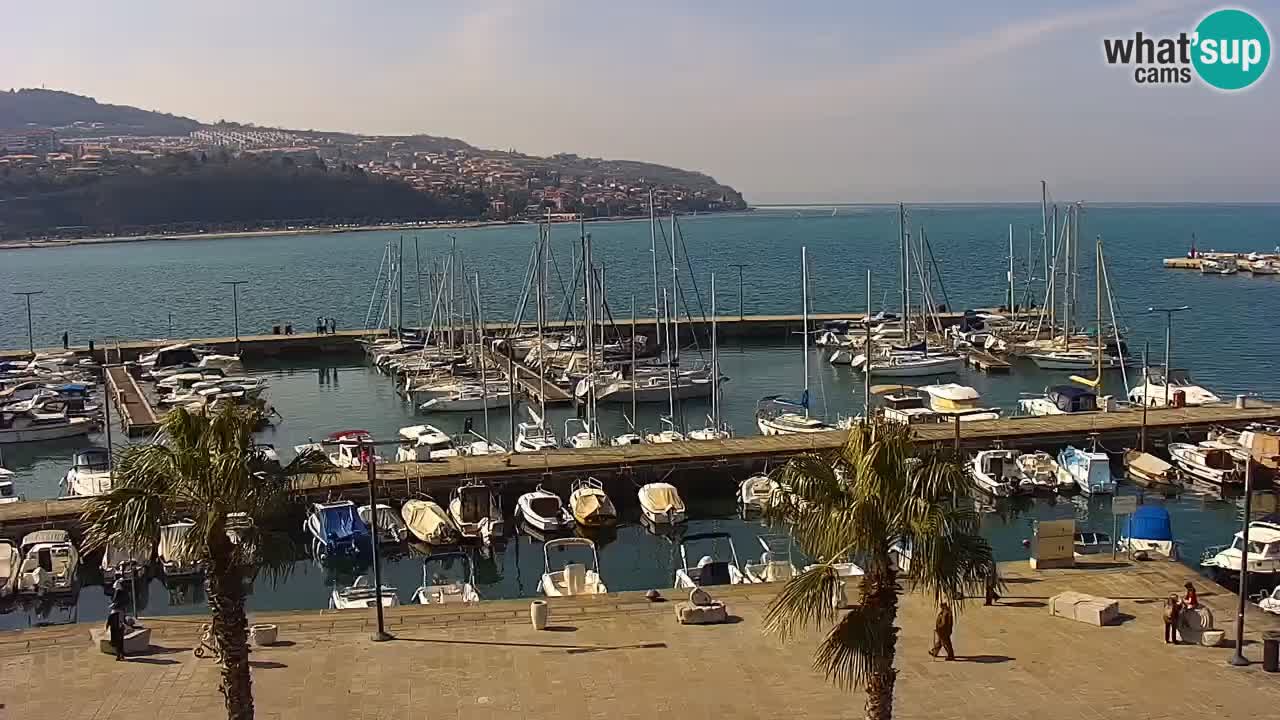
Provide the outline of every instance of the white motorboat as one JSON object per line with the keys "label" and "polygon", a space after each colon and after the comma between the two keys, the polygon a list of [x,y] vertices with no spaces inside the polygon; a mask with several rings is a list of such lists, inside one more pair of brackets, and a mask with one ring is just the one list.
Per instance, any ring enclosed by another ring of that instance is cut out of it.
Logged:
{"label": "white motorboat", "polygon": [[[958,373],[963,367],[963,359],[959,355],[948,353],[933,355],[925,353],[895,351],[870,359],[870,371],[873,376],[886,377],[919,377]],[[851,365],[857,370],[865,372],[868,365],[867,356],[860,354],[852,360]]]}
{"label": "white motorboat", "polygon": [[437,427],[430,425],[416,425],[399,428],[400,445],[397,449],[397,462],[428,462],[457,456],[459,452],[452,438]]}
{"label": "white motorboat", "polygon": [[589,477],[577,480],[573,485],[569,498],[570,509],[576,522],[585,527],[604,527],[616,524],[618,516],[615,506],[605,492],[602,483],[597,479]]}
{"label": "white motorboat", "polygon": [[610,445],[619,447],[623,446],[644,444],[643,437],[634,432],[629,432],[613,437]]}
{"label": "white motorboat", "polygon": [[1186,443],[1169,443],[1167,449],[1175,465],[1184,473],[1194,479],[1220,486],[1243,482],[1243,475],[1234,457],[1229,450],[1221,447],[1209,447]]}
{"label": "white motorboat", "polygon": [[680,442],[684,442],[687,438],[681,433],[675,429],[674,423],[670,417],[665,416],[660,419],[663,429],[655,433],[649,433],[645,435],[645,442],[651,444],[659,444]]}
{"label": "white motorboat", "polygon": [[505,534],[505,524],[498,495],[487,485],[476,481],[457,488],[453,491],[449,506],[449,515],[464,539],[479,540],[486,546],[493,544],[494,538],[502,538]]}
{"label": "white motorboat", "polygon": [[1276,614],[1280,614],[1280,586],[1276,586],[1269,593],[1264,591],[1254,596],[1259,608],[1265,612]]}
{"label": "white motorboat", "polygon": [[601,377],[589,376],[580,381],[575,388],[575,396],[585,398],[594,380],[597,402],[628,403],[633,401],[637,403],[654,403],[704,398],[710,396],[713,390],[712,378],[709,369],[687,370],[672,373],[669,380],[666,369],[637,369],[631,377],[624,377],[620,371]]}
{"label": "white motorboat", "polygon": [[757,563],[744,563],[743,570],[748,582],[755,583],[786,582],[800,574],[792,558],[792,541],[790,536],[762,536],[758,538],[763,551]]}
{"label": "white motorboat", "polygon": [[[721,585],[742,584],[750,582],[742,572],[732,538],[727,532],[710,532],[687,535],[679,541],[679,550],[682,566],[675,571],[674,584],[676,589],[689,589]],[[728,545],[729,559],[717,559],[711,555],[702,555],[695,565],[690,565],[688,557],[688,547],[695,543],[710,543],[714,544],[718,541],[723,541]]]}
{"label": "white motorboat", "polygon": [[1216,258],[1201,258],[1199,268],[1201,274],[1222,275],[1230,275],[1238,273],[1239,269],[1239,265],[1236,258],[1232,257],[1220,257]]}
{"label": "white motorboat", "polygon": [[423,561],[423,582],[412,597],[415,603],[423,605],[436,605],[480,602],[480,597],[477,591],[473,566],[470,558],[464,551],[429,554]]}
{"label": "white motorboat", "polygon": [[1017,462],[1019,451],[1008,449],[989,449],[978,452],[972,461],[971,473],[979,489],[996,497],[1009,497],[1020,491],[1023,477]]}
{"label": "white motorboat", "polygon": [[23,559],[19,571],[16,590],[18,594],[50,595],[55,594],[76,593],[80,560],[78,552],[65,530],[47,529],[31,532],[22,538],[20,548]]}
{"label": "white motorboat", "polygon": [[79,496],[84,497],[101,495],[110,491],[112,486],[112,477],[109,452],[106,448],[92,447],[76,452],[73,458],[73,464],[64,477],[63,481],[64,491],[67,496]]}
{"label": "white motorboat", "polygon": [[65,414],[21,413],[0,412],[0,444],[13,444],[44,441],[88,435],[93,426],[93,421],[86,417],[70,417]]}
{"label": "white motorboat", "polygon": [[686,509],[684,503],[675,487],[667,483],[659,482],[643,485],[637,493],[643,516],[652,523],[661,525],[682,523],[686,521]]}
{"label": "white motorboat", "polygon": [[1019,399],[1019,410],[1023,415],[1038,416],[1094,412],[1098,411],[1097,395],[1087,389],[1073,386],[1063,385],[1048,387],[1043,396],[1025,398]]}
{"label": "white motorboat", "polygon": [[[1266,576],[1273,578],[1280,574],[1280,524],[1265,520],[1256,520],[1249,523],[1248,529],[1249,539],[1247,558],[1247,573]],[[1244,540],[1242,532],[1236,532],[1230,546],[1217,546],[1206,549],[1202,559],[1202,566],[1238,574],[1242,566]]]}
{"label": "white motorboat", "polygon": [[160,529],[160,535],[157,551],[157,556],[166,578],[175,579],[191,578],[202,573],[205,565],[188,545],[188,536],[195,527],[195,523],[189,519],[173,523],[164,525]]}
{"label": "white motorboat", "polygon": [[1135,450],[1129,450],[1125,453],[1124,460],[1128,476],[1143,485],[1152,486],[1176,487],[1182,484],[1180,471],[1173,465],[1151,454]]}
{"label": "white motorboat", "polygon": [[517,517],[538,530],[553,532],[570,529],[574,524],[574,520],[559,496],[546,490],[540,485],[533,491],[519,496],[515,513]]}
{"label": "white motorboat", "polygon": [[772,502],[774,493],[778,488],[778,484],[766,473],[757,473],[741,481],[738,492],[738,504],[744,511],[764,512]]}
{"label": "white motorboat", "polygon": [[377,506],[376,519],[372,508],[368,504],[358,507],[359,518],[374,532],[378,533],[378,539],[380,543],[398,544],[406,540],[408,533],[407,526],[395,509],[380,502]]}
{"label": "white motorboat", "polygon": [[[330,608],[339,610],[372,608],[377,606],[379,601],[378,588],[373,585],[369,577],[362,575],[356,578],[352,585],[344,588],[336,588],[332,591],[330,601]],[[381,588],[381,607],[392,607],[400,605],[396,587],[383,584]]]}
{"label": "white motorboat", "polygon": [[999,420],[1000,412],[999,408],[980,406],[981,395],[975,388],[957,383],[922,385],[919,390],[928,396],[930,409],[940,415],[947,416],[943,419],[948,421],[957,416],[963,421]]}
{"label": "white motorboat", "polygon": [[1207,389],[1192,382],[1188,371],[1181,369],[1172,369],[1166,374],[1162,368],[1148,368],[1143,382],[1132,388],[1128,396],[1130,401],[1138,405],[1145,404],[1149,407],[1155,408],[1169,406],[1177,407],[1216,404],[1222,402],[1220,397]]}
{"label": "white motorboat", "polygon": [[1076,486],[1074,479],[1060,475],[1058,463],[1052,455],[1044,451],[1035,451],[1018,455],[1016,459],[1017,467],[1020,474],[1020,484],[1029,484],[1034,490],[1043,491],[1066,490],[1075,490]]}
{"label": "white motorboat", "polygon": [[22,555],[18,548],[11,542],[5,539],[0,539],[0,599],[7,598],[15,593],[18,581],[21,574]]}
{"label": "white motorboat", "polygon": [[314,555],[319,559],[356,555],[368,549],[371,538],[371,532],[359,515],[358,510],[354,503],[348,500],[337,500],[332,502],[314,503],[308,508],[308,514],[304,521],[304,530],[312,536]]}
{"label": "white motorboat", "polygon": [[[364,430],[345,430],[332,433],[328,440],[337,444],[337,451],[328,455],[330,462],[337,467],[349,469],[363,469],[367,453],[373,452],[374,440],[371,434]],[[371,456],[375,464],[383,462],[382,458],[375,453]]]}
{"label": "white motorboat", "polygon": [[457,542],[461,536],[449,515],[440,505],[431,500],[414,498],[405,501],[401,510],[401,515],[409,532],[419,540],[431,545],[445,545]]}
{"label": "white motorboat", "polygon": [[[590,539],[572,537],[549,540],[544,545],[544,571],[540,583],[540,592],[549,597],[558,597],[607,594],[608,590],[601,577],[599,559],[595,545]],[[580,548],[590,551],[590,565],[580,562],[567,562],[553,563],[552,558],[553,549],[558,555],[574,548]]]}
{"label": "white motorboat", "polygon": [[153,553],[152,548],[125,548],[112,541],[104,547],[99,566],[102,572],[104,584],[111,584],[122,569],[126,574],[144,572],[151,564]]}
{"label": "white motorboat", "polygon": [[[848,606],[847,584],[851,582],[850,578],[859,578],[865,575],[865,571],[858,565],[851,561],[831,563],[831,567],[836,573],[839,579],[839,583],[833,591],[832,603],[834,608],[843,608]],[[897,550],[891,548],[891,555],[901,572],[902,565],[897,561]],[[808,572],[818,568],[819,564],[812,564],[804,567],[804,572]]]}
{"label": "white motorboat", "polygon": [[519,453],[539,452],[556,449],[558,445],[554,431],[541,422],[520,422],[517,427],[517,436],[515,444],[515,451]]}
{"label": "white motorboat", "polygon": [[1117,548],[1127,552],[1145,551],[1158,553],[1167,558],[1175,558],[1175,542],[1172,532],[1170,515],[1167,509],[1159,505],[1145,504],[1140,506],[1126,519]]}
{"label": "white motorboat", "polygon": [[[1098,360],[1096,351],[1085,349],[1071,349],[1029,353],[1025,355],[1035,363],[1040,369],[1049,370],[1089,370],[1097,367]],[[1120,367],[1122,363],[1120,358],[1104,353],[1102,360],[1103,368],[1111,368]]]}
{"label": "white motorboat", "polygon": [[832,431],[836,428],[825,422],[808,416],[807,395],[801,403],[796,403],[774,396],[763,398],[757,403],[756,419],[758,428],[763,435],[801,434]]}
{"label": "white motorboat", "polygon": [[588,427],[585,421],[579,418],[570,418],[565,421],[564,432],[565,442],[565,448],[576,449],[599,447],[604,444],[598,434]]}
{"label": "white motorboat", "polygon": [[14,503],[22,501],[22,496],[17,493],[15,484],[13,480],[14,473],[0,466],[0,504],[5,504]]}
{"label": "white motorboat", "polygon": [[1087,495],[1104,494],[1113,494],[1117,486],[1111,472],[1107,455],[1097,451],[1084,451],[1069,445],[1061,450],[1057,457],[1060,481],[1072,480],[1082,493]]}

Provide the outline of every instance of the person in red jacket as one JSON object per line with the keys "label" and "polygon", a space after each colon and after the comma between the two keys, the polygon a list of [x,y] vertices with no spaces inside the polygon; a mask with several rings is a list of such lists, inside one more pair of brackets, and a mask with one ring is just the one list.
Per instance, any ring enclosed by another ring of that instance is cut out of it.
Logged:
{"label": "person in red jacket", "polygon": [[1185,609],[1194,609],[1199,607],[1198,596],[1192,582],[1187,582],[1184,586],[1186,593],[1183,599],[1183,604]]}

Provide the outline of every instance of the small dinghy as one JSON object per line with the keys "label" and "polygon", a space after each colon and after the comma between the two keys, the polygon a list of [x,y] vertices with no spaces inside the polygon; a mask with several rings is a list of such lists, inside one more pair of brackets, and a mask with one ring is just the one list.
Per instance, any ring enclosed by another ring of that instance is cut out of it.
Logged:
{"label": "small dinghy", "polygon": [[480,598],[475,588],[474,570],[469,556],[463,552],[432,553],[423,561],[423,585],[416,590],[413,599],[415,603],[425,605],[465,603],[479,602]]}
{"label": "small dinghy", "polygon": [[[731,536],[725,532],[712,532],[689,535],[680,541],[679,546],[682,567],[675,572],[674,584],[677,589],[690,589],[717,585],[744,584],[750,582],[742,572]],[[730,559],[718,559],[710,555],[701,556],[696,565],[689,565],[687,547],[691,544],[701,542],[713,543],[721,539],[727,543]]]}
{"label": "small dinghy", "polygon": [[[544,544],[544,572],[541,579],[540,589],[543,594],[549,597],[604,594],[608,591],[600,576],[598,554],[594,543],[588,539],[575,537],[550,540]],[[579,562],[566,562],[552,563],[552,551],[561,554],[573,548],[589,550],[591,561],[590,565]]]}
{"label": "small dinghy", "polygon": [[1128,477],[1143,485],[1150,487],[1170,487],[1175,488],[1181,486],[1181,472],[1173,465],[1153,455],[1137,450],[1127,450],[1124,456],[1124,461]]}
{"label": "small dinghy", "polygon": [[[1016,464],[1021,476],[1021,484],[1029,483],[1034,490],[1044,492],[1051,492],[1060,487],[1062,483],[1057,462],[1050,454],[1044,451],[1037,451],[1020,454],[1016,459]],[[1065,484],[1065,489],[1075,489],[1075,484],[1073,480]]]}
{"label": "small dinghy", "polygon": [[455,489],[449,505],[449,515],[464,539],[479,540],[486,546],[492,545],[494,537],[501,538],[505,533],[505,525],[499,498],[489,486],[478,482],[474,482]]}
{"label": "small dinghy", "polygon": [[456,543],[461,537],[459,532],[446,512],[441,506],[429,499],[410,499],[405,502],[401,511],[402,518],[409,532],[419,540],[430,545],[442,545]]}
{"label": "small dinghy", "polygon": [[[332,592],[330,600],[330,608],[340,610],[370,608],[375,607],[378,603],[378,592],[367,576],[362,575],[356,578],[355,582],[350,586],[345,588],[335,588]],[[381,607],[391,607],[398,606],[399,602],[396,588],[384,584],[381,589]]]}
{"label": "small dinghy", "polygon": [[640,488],[637,494],[644,518],[655,525],[668,525],[686,522],[686,511],[684,503],[675,487],[667,483],[648,483]]}
{"label": "small dinghy", "polygon": [[400,515],[390,506],[379,503],[377,507],[376,520],[371,507],[367,505],[360,506],[358,512],[360,519],[375,532],[377,532],[380,543],[398,544],[404,541],[408,535],[408,530]]}
{"label": "small dinghy", "polygon": [[559,496],[546,490],[540,485],[532,492],[522,494],[517,500],[516,516],[536,529],[544,531],[559,531],[573,528],[574,520],[565,507],[563,502]]}
{"label": "small dinghy", "polygon": [[615,507],[603,488],[603,484],[594,478],[576,480],[571,492],[569,502],[572,513],[577,523],[586,527],[607,527],[617,523],[618,515]]}
{"label": "small dinghy", "polygon": [[9,540],[0,540],[0,599],[6,598],[15,592],[21,567],[21,553]]}
{"label": "small dinghy", "polygon": [[78,572],[80,560],[78,552],[65,530],[48,529],[32,532],[23,537],[21,544],[22,560],[17,581],[18,593],[37,595],[75,593],[77,588]]}
{"label": "small dinghy", "polygon": [[746,563],[743,568],[747,581],[754,583],[785,582],[800,574],[793,561],[792,554],[792,542],[790,537],[782,535],[762,536],[758,539],[763,550],[758,563]]}
{"label": "small dinghy", "polygon": [[763,512],[769,507],[772,501],[772,496],[778,487],[777,483],[765,473],[758,473],[747,478],[740,483],[738,494],[738,503],[744,512]]}

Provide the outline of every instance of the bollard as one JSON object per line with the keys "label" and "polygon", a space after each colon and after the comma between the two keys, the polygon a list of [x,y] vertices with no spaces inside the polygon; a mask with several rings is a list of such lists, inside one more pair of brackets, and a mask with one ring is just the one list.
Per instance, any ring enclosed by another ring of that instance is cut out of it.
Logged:
{"label": "bollard", "polygon": [[1280,672],[1280,632],[1272,631],[1263,632],[1263,667],[1264,671],[1273,673]]}

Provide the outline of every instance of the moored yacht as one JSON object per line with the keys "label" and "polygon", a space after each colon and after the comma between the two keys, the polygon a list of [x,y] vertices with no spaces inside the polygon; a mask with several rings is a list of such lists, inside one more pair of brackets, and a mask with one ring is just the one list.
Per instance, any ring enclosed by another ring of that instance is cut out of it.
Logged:
{"label": "moored yacht", "polygon": [[1243,474],[1234,456],[1226,448],[1183,443],[1169,443],[1167,449],[1175,465],[1184,473],[1197,480],[1220,486],[1243,482]]}
{"label": "moored yacht", "polygon": [[1036,416],[1097,412],[1099,408],[1097,395],[1089,390],[1074,386],[1060,385],[1047,388],[1043,396],[1022,398],[1018,402],[1020,412],[1025,415]]}
{"label": "moored yacht", "polygon": [[1143,381],[1131,389],[1128,396],[1130,401],[1138,405],[1145,404],[1149,407],[1171,407],[1194,406],[1221,403],[1221,398],[1209,390],[1193,382],[1187,370],[1174,368],[1166,374],[1162,368],[1148,368]]}
{"label": "moored yacht", "polygon": [[1062,480],[1071,479],[1083,494],[1087,495],[1102,494],[1111,494],[1115,492],[1116,484],[1112,476],[1107,455],[1098,451],[1084,451],[1071,446],[1066,446],[1058,454],[1059,476]]}
{"label": "moored yacht", "polygon": [[41,413],[32,411],[20,413],[0,412],[0,444],[14,444],[44,441],[88,435],[94,423],[90,418],[69,416],[65,413]]}
{"label": "moored yacht", "polygon": [[808,416],[807,395],[800,404],[775,396],[763,398],[757,404],[756,418],[758,428],[763,435],[777,435],[824,432],[834,430],[833,426],[816,418]]}
{"label": "moored yacht", "polygon": [[1243,558],[1247,562],[1246,571],[1250,574],[1254,574],[1274,578],[1280,575],[1280,524],[1269,519],[1251,521],[1248,526],[1248,550],[1246,559],[1244,551],[1244,538],[1242,532],[1236,532],[1230,545],[1210,547],[1206,549],[1202,557],[1202,566],[1218,570],[1230,574],[1237,574],[1241,571]]}
{"label": "moored yacht", "polygon": [[100,495],[111,491],[112,477],[109,451],[105,448],[93,447],[75,453],[72,466],[65,475],[63,481],[64,491],[67,496],[80,496],[84,497]]}
{"label": "moored yacht", "polygon": [[971,473],[979,489],[997,497],[1010,497],[1021,489],[1022,475],[1017,464],[1018,451],[1007,449],[980,450],[972,461]]}

